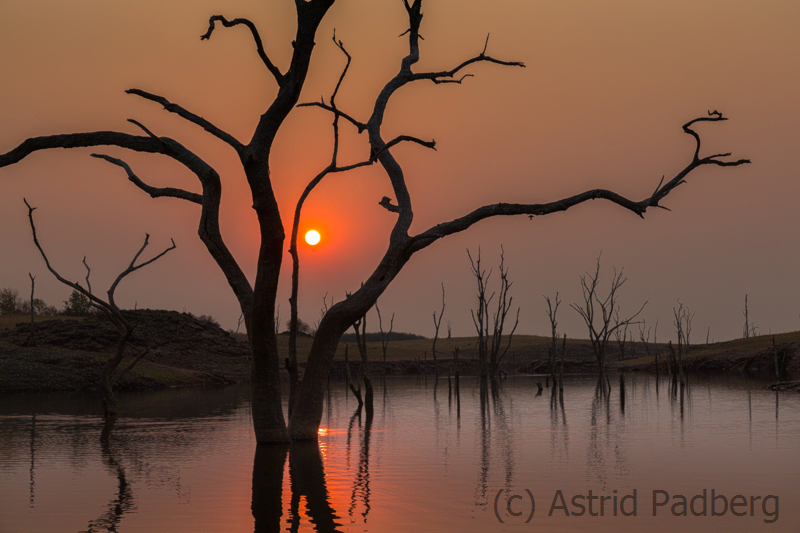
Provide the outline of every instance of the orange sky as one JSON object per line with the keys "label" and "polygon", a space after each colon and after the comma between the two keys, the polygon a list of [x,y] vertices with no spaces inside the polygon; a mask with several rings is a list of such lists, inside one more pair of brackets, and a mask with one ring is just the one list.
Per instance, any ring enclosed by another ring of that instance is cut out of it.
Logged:
{"label": "orange sky", "polygon": [[[560,324],[569,335],[586,336],[577,314],[567,306],[581,297],[578,278],[603,253],[603,278],[623,266],[630,279],[623,292],[623,314],[650,300],[643,314],[650,325],[659,319],[659,341],[672,337],[671,312],[678,298],[695,312],[692,341],[727,339],[741,335],[744,294],[749,294],[750,316],[763,333],[800,329],[798,179],[793,151],[800,137],[797,58],[800,51],[800,5],[792,1],[676,1],[672,2],[499,0],[494,2],[430,0],[424,6],[421,70],[449,68],[480,51],[489,32],[489,55],[526,62],[526,70],[487,65],[473,66],[463,86],[420,83],[396,94],[384,123],[385,138],[405,133],[437,141],[436,152],[412,144],[394,150],[406,173],[416,216],[413,232],[456,217],[486,202],[545,202],[593,187],[608,187],[639,200],[652,192],[662,175],[672,176],[689,162],[694,146],[681,124],[716,108],[732,120],[702,127],[705,153],[730,151],[754,164],[730,169],[700,168],[664,202],[672,211],[650,212],[645,221],[606,203],[595,203],[533,221],[524,218],[489,220],[417,254],[379,302],[383,311],[396,313],[395,329],[433,335],[431,313],[440,307],[439,285],[444,280],[454,335],[471,335],[474,287],[465,250],[481,247],[486,266],[495,266],[503,243],[515,302],[521,306],[519,333],[547,333],[543,294],[561,294]],[[123,90],[133,87],[158,93],[205,117],[245,142],[276,88],[243,28],[217,30],[210,41],[200,41],[210,14],[250,17],[259,27],[269,54],[283,70],[287,66],[294,23],[290,1],[57,2],[5,0],[0,6],[0,152],[8,151],[29,136],[106,129],[138,133],[125,119],[136,118],[158,134],[175,137],[217,168],[224,182],[222,227],[229,245],[252,280],[257,236],[249,194],[233,151],[198,128]],[[116,294],[120,305],[184,310],[216,316],[226,327],[235,327],[238,309],[231,291],[196,235],[197,207],[175,199],[154,200],[129,184],[120,169],[89,157],[89,149],[36,154],[0,173],[0,285],[29,290],[27,272],[37,273],[37,296],[60,305],[70,292],[48,274],[31,241],[22,197],[38,208],[38,231],[54,264],[72,279],[83,279],[81,259],[86,254],[95,290],[106,288],[150,232],[153,253],[175,239],[179,249],[124,282]],[[313,250],[301,246],[301,319],[314,323],[325,292],[338,301],[365,279],[385,249],[394,216],[377,205],[391,190],[384,174],[373,168],[327,178],[306,202],[304,230],[317,223],[325,241]],[[339,0],[322,26],[302,102],[329,96],[343,61],[330,39],[334,26],[354,60],[336,103],[364,121],[377,91],[397,69],[407,41],[396,37],[408,27],[400,1]],[[303,187],[330,157],[330,118],[320,109],[297,109],[282,130],[273,153],[274,184],[286,222]],[[110,149],[103,152],[125,158],[146,182],[200,190],[190,174],[163,158]],[[366,141],[344,126],[342,163],[366,157]],[[282,321],[288,317],[288,267],[280,295]]]}

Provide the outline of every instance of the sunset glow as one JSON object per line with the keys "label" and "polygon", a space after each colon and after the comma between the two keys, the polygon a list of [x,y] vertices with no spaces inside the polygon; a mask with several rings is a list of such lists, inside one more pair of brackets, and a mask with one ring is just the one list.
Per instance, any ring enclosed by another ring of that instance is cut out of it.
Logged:
{"label": "sunset glow", "polygon": [[310,230],[305,234],[305,238],[306,242],[310,245],[317,245],[320,241],[320,235],[318,231],[314,230]]}
{"label": "sunset glow", "polygon": [[[795,97],[800,73],[784,63],[800,51],[800,2],[728,2],[722,11],[715,2],[497,2],[490,5],[443,0],[424,4],[423,45],[415,73],[450,69],[483,50],[493,58],[527,63],[526,69],[483,63],[469,64],[463,84],[415,85],[393,97],[384,122],[388,139],[406,135],[437,143],[437,151],[404,141],[390,150],[405,174],[415,216],[407,232],[412,236],[492,202],[533,203],[552,201],[596,188],[605,188],[634,199],[651,194],[663,175],[674,176],[693,157],[693,139],[680,129],[685,122],[717,109],[731,120],[702,128],[702,155],[733,152],[732,158],[751,158],[753,166],[697,171],[664,204],[641,220],[608,203],[593,202],[552,217],[489,219],[421,250],[380,298],[396,314],[395,329],[431,336],[430,312],[441,307],[441,281],[447,289],[447,316],[457,337],[475,334],[470,313],[474,298],[466,249],[484,251],[486,266],[495,268],[502,243],[519,304],[526,296],[559,293],[567,309],[558,324],[570,337],[587,336],[581,318],[567,306],[582,298],[578,278],[603,253],[603,265],[625,269],[631,306],[648,299],[646,322],[671,323],[676,298],[697,311],[696,330],[717,341],[739,337],[745,293],[753,316],[765,331],[789,331],[798,328],[796,268],[800,255],[795,243],[800,214],[794,205],[800,192],[792,150],[800,138],[800,101]],[[134,136],[144,134],[128,118],[186,145],[216,169],[224,186],[220,207],[222,238],[249,277],[258,259],[260,231],[238,155],[218,148],[218,138],[126,90],[149,90],[208,120],[241,142],[248,142],[276,84],[264,67],[245,27],[218,29],[211,39],[199,40],[221,2],[88,2],[7,2],[0,48],[20,52],[2,56],[0,152],[7,153],[29,137],[84,131],[123,131]],[[123,170],[89,155],[102,149],[42,150],[0,171],[1,286],[27,293],[30,273],[37,276],[35,297],[59,306],[71,292],[48,274],[32,241],[21,197],[38,207],[41,236],[49,255],[71,280],[85,277],[80,260],[86,254],[94,284],[109,284],[120,267],[117,259],[133,254],[148,231],[154,249],[174,238],[180,251],[139,277],[130,277],[117,296],[120,306],[178,309],[215,316],[227,328],[235,328],[241,309],[197,234],[196,214],[177,198],[153,200],[126,179]],[[312,323],[325,293],[340,301],[369,277],[385,251],[397,216],[379,203],[385,195],[396,205],[396,194],[379,164],[327,176],[305,201],[297,247],[305,250],[297,314]],[[339,1],[321,23],[307,83],[297,104],[328,99],[344,68],[346,58],[330,38],[335,27],[353,60],[337,97],[341,110],[359,122],[368,120],[381,87],[396,73],[407,42],[396,37],[408,26],[403,2]],[[331,162],[330,112],[312,106],[294,109],[270,156],[270,176],[287,235],[298,198],[310,180]],[[283,72],[290,63],[296,22],[292,2],[234,2],[224,3],[233,15],[250,18],[262,34],[266,54]],[[176,173],[157,155],[114,151],[149,186],[200,190],[193,174]],[[368,152],[367,137],[342,122],[337,165],[359,163]],[[549,329],[536,302],[521,305],[518,333],[545,334]],[[276,298],[286,308],[291,286],[288,251]],[[311,228],[321,234],[317,246],[304,240]]]}

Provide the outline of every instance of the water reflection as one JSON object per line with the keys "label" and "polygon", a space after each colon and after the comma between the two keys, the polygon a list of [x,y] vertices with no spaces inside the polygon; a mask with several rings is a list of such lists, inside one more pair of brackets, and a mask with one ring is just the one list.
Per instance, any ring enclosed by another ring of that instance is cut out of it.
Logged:
{"label": "water reflection", "polygon": [[98,518],[89,522],[86,533],[116,532],[125,514],[136,509],[132,488],[126,477],[126,471],[117,452],[116,447],[111,441],[111,434],[117,419],[117,415],[110,415],[105,418],[104,424],[100,437],[101,451],[103,462],[111,474],[117,478],[117,494],[107,505],[107,510]]}
{"label": "water reflection", "polygon": [[[709,380],[694,375],[682,384],[667,376],[660,402],[653,376],[630,373],[606,377],[586,376],[569,378],[563,391],[548,381],[549,402],[537,395],[536,378],[520,377],[481,385],[479,378],[466,377],[458,390],[451,381],[445,410],[444,382],[425,384],[424,378],[386,378],[384,413],[370,419],[347,404],[346,385],[334,381],[326,392],[325,429],[318,441],[279,446],[256,446],[252,438],[247,389],[136,396],[124,401],[131,411],[104,425],[93,401],[84,411],[79,397],[73,405],[59,396],[48,405],[40,396],[2,398],[0,405],[0,526],[3,531],[193,531],[214,532],[343,531],[471,531],[498,528],[492,505],[499,490],[508,496],[530,489],[546,508],[556,488],[574,494],[639,488],[641,495],[654,487],[672,492],[708,489],[794,495],[800,443],[800,396],[763,391],[754,379]],[[593,531],[650,531],[647,522],[609,520],[591,524]],[[781,514],[780,531],[800,525],[800,512],[788,510]],[[564,523],[535,517],[530,530],[558,531]],[[757,520],[742,519],[731,528],[721,521],[712,524],[726,530],[758,530]],[[686,532],[708,530],[708,521],[690,519],[679,525]]]}
{"label": "water reflection", "polygon": [[[363,508],[361,515],[365,524],[367,523],[367,517],[370,511],[370,477],[369,468],[371,427],[374,418],[367,416],[366,423],[362,431],[357,471],[353,483],[350,498],[350,504],[348,510],[348,514],[352,519],[360,498]],[[348,446],[350,441],[348,438]]]}

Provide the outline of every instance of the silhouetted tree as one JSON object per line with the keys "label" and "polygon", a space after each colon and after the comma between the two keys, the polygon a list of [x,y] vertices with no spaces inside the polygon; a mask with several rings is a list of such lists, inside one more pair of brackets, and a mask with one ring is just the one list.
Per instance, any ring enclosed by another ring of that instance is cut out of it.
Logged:
{"label": "silhouetted tree", "polygon": [[103,401],[105,414],[114,416],[117,412],[117,401],[113,392],[113,384],[148,353],[148,348],[136,356],[130,364],[114,377],[113,374],[124,358],[127,342],[133,333],[134,327],[122,314],[115,302],[114,297],[115,291],[120,282],[128,275],[154,262],[176,247],[173,239],[171,246],[151,259],[136,265],[137,260],[149,243],[149,234],[146,235],[143,245],[135,255],[127,268],[120,273],[107,291],[107,302],[92,293],[90,278],[91,271],[84,256],[83,263],[87,271],[86,278],[86,289],[77,282],[72,282],[61,276],[51,265],[43,249],[38,240],[33,218],[33,212],[36,208],[30,206],[25,199],[34,243],[45,262],[47,269],[62,283],[74,289],[72,294],[78,294],[89,302],[91,306],[106,314],[119,333],[119,338],[115,354],[107,360],[101,372],[99,385],[104,397]]}
{"label": "silhouetted tree", "polygon": [[359,378],[364,384],[364,406],[368,420],[372,419],[374,411],[374,393],[371,378],[371,365],[368,357],[368,353],[366,343],[366,315],[364,315],[352,325],[356,336],[356,340],[361,359]]}
{"label": "silhouetted tree", "polygon": [[434,363],[436,376],[439,377],[439,372],[438,361],[436,351],[436,345],[438,340],[439,332],[443,315],[445,308],[445,294],[444,283],[441,284],[442,290],[442,308],[439,314],[438,319],[435,310],[433,313],[433,321],[435,329],[435,333],[432,345],[432,352]]}
{"label": "silhouetted tree", "polygon": [[743,314],[745,318],[743,329],[743,338],[748,338],[753,336],[757,336],[758,332],[758,326],[753,323],[749,321],[748,300],[748,296],[746,293],[745,298],[745,302]]}
{"label": "silhouetted tree", "polygon": [[[554,388],[557,382],[557,373],[556,369],[557,351],[558,340],[557,323],[557,311],[561,302],[557,291],[555,297],[551,302],[550,296],[544,296],[548,307],[547,311],[551,329],[551,342],[548,351],[548,359],[550,371],[550,375]],[[562,359],[562,367],[563,365],[563,357]]]}
{"label": "silhouetted tree", "polygon": [[[478,351],[481,377],[497,376],[503,359],[509,350],[513,336],[519,321],[519,307],[517,311],[515,322],[508,336],[505,348],[502,347],[502,336],[505,329],[505,321],[512,307],[513,297],[509,297],[509,290],[512,284],[508,278],[508,270],[504,265],[504,253],[501,246],[499,271],[500,275],[500,286],[499,291],[487,296],[488,282],[492,272],[487,273],[481,266],[480,248],[474,261],[468,250],[472,271],[478,285],[478,309],[471,311],[473,320],[478,336]],[[494,313],[490,309],[490,302],[497,295],[496,307]],[[492,319],[490,331],[490,315]]]}
{"label": "silhouetted tree", "polygon": [[393,329],[393,324],[395,313],[393,312],[390,320],[390,324],[388,332],[384,332],[382,322],[382,318],[377,301],[375,307],[379,321],[379,328],[382,352],[382,371],[385,375],[388,345],[392,335]]}
{"label": "silhouetted tree", "polygon": [[[588,329],[592,348],[598,364],[598,369],[602,375],[605,370],[606,352],[609,340],[616,330],[632,323],[636,316],[640,314],[647,302],[633,315],[624,319],[619,318],[618,292],[627,280],[622,271],[614,270],[608,293],[604,298],[598,294],[598,286],[600,279],[600,257],[598,256],[594,273],[587,272],[580,277],[583,299],[583,305],[574,303],[570,305],[583,319]],[[617,320],[611,321],[615,315]]]}
{"label": "silhouetted tree", "polygon": [[[218,220],[223,180],[212,166],[177,140],[158,135],[138,121],[130,121],[143,132],[139,135],[110,131],[32,137],[0,157],[0,167],[15,164],[36,151],[57,148],[116,146],[138,152],[162,155],[183,165],[197,177],[202,191],[198,193],[175,187],[156,187],[146,183],[124,160],[99,153],[92,155],[122,169],[134,185],[154,198],[176,198],[200,206],[198,235],[230,284],[244,316],[253,358],[251,379],[253,424],[258,443],[316,438],[322,414],[325,385],[341,335],[372,307],[412,256],[442,238],[458,233],[487,218],[514,215],[540,216],[559,212],[593,199],[605,199],[641,217],[648,208],[655,207],[694,170],[704,165],[733,166],[749,162],[743,159],[734,161],[723,159],[730,154],[699,155],[700,139],[692,127],[699,122],[717,122],[727,120],[717,111],[686,123],[682,129],[697,141],[691,161],[670,180],[660,182],[649,197],[636,201],[605,189],[594,189],[546,203],[498,203],[481,206],[460,217],[435,225],[415,235],[409,233],[414,217],[410,195],[402,168],[391,151],[398,143],[409,142],[433,149],[434,143],[403,134],[387,141],[382,130],[386,109],[399,89],[416,82],[461,83],[468,75],[466,69],[480,63],[523,67],[522,63],[497,59],[487,54],[488,40],[482,51],[449,69],[434,71],[414,70],[420,56],[422,0],[403,0],[408,18],[408,53],[377,95],[369,118],[363,121],[339,109],[332,101],[303,104],[322,108],[334,116],[334,147],[332,161],[317,177],[351,168],[378,163],[385,173],[394,193],[395,204],[387,197],[379,202],[394,220],[389,243],[379,263],[357,291],[331,307],[321,320],[309,353],[303,379],[296,385],[297,393],[290,400],[294,408],[287,428],[281,402],[280,362],[274,323],[277,291],[286,235],[272,180],[280,178],[271,169],[273,143],[288,116],[297,104],[310,68],[317,30],[335,0],[295,0],[297,29],[286,71],[278,67],[264,48],[258,28],[246,18],[228,19],[218,14],[211,17],[203,40],[210,39],[218,24],[228,27],[244,26],[252,37],[261,63],[277,85],[277,91],[265,110],[259,110],[254,131],[245,143],[209,121],[162,96],[135,88],[126,92],[162,106],[165,110],[207,131],[236,152],[249,186],[260,235],[254,281],[252,285],[225,243]],[[339,119],[368,134],[369,157],[353,164],[339,164],[337,159]]]}

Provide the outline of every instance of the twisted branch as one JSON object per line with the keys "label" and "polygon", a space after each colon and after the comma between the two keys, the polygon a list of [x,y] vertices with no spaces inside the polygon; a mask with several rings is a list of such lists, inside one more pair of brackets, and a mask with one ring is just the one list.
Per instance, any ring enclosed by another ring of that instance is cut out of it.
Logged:
{"label": "twisted branch", "polygon": [[228,21],[224,16],[216,15],[209,18],[209,27],[206,33],[199,38],[202,40],[209,40],[215,28],[215,22],[218,21],[222,23],[224,27],[228,28],[242,24],[246,25],[250,31],[256,44],[257,52],[262,61],[275,79],[279,86],[283,85],[284,76],[276,66],[271,61],[264,50],[263,44],[258,31],[254,24],[250,20],[243,18],[238,18]]}
{"label": "twisted branch", "polygon": [[612,191],[604,189],[594,189],[552,202],[541,204],[498,203],[483,206],[462,217],[435,226],[413,237],[410,247],[412,253],[426,247],[440,238],[462,231],[482,220],[495,216],[527,215],[531,218],[566,210],[589,200],[604,199],[620,206],[643,218],[647,209],[651,207],[665,208],[659,204],[670,192],[684,182],[689,173],[702,165],[737,166],[750,163],[750,159],[720,160],[719,157],[727,157],[731,154],[718,154],[699,158],[700,136],[690,127],[697,122],[714,122],[728,120],[715,110],[707,117],[701,117],[688,122],[682,128],[696,139],[696,149],[691,162],[673,178],[664,185],[663,176],[651,196],[639,201],[632,200]]}

